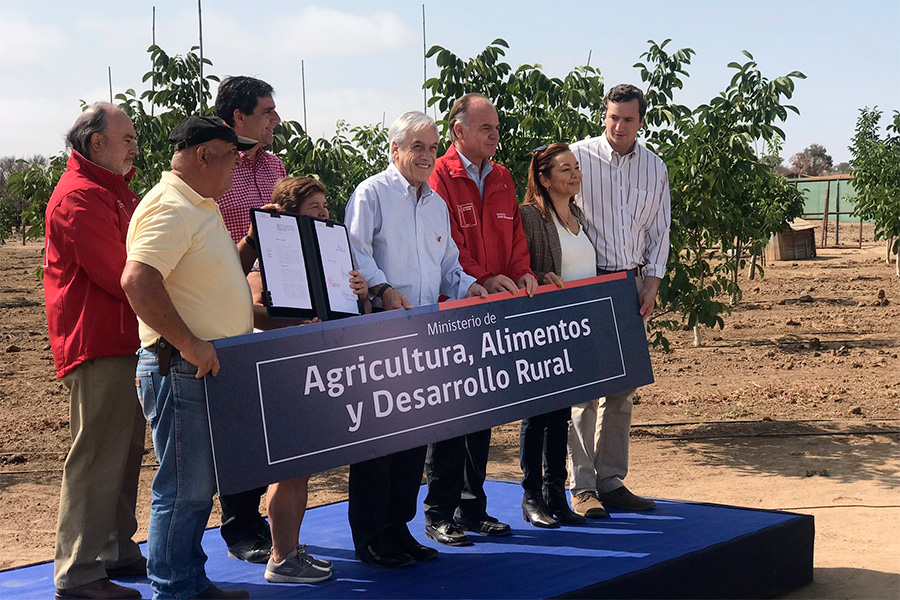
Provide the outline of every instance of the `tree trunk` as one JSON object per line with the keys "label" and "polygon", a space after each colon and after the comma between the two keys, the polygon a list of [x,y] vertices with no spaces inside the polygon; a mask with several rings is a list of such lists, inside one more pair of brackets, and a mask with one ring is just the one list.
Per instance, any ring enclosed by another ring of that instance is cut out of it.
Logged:
{"label": "tree trunk", "polygon": [[[698,347],[702,346],[701,324],[696,323],[693,330],[694,335],[693,344],[694,347]],[[697,249],[697,258],[703,263],[703,246],[698,242]],[[698,283],[698,288],[702,290],[704,283],[704,273],[701,267]]]}
{"label": "tree trunk", "polygon": [[886,241],[885,254],[885,260],[886,264],[890,264],[891,260],[891,254],[892,254],[891,250],[893,245],[893,241],[894,241],[893,237],[889,237]]}
{"label": "tree trunk", "polygon": [[743,245],[740,239],[738,239],[735,244],[734,253],[735,251],[734,262],[734,267],[732,275],[732,283],[734,287],[730,298],[732,306],[736,305],[738,301],[737,280]]}
{"label": "tree trunk", "polygon": [[898,252],[895,257],[895,272],[897,277],[900,277],[900,252]]}
{"label": "tree trunk", "polygon": [[755,276],[757,261],[757,254],[752,255],[749,270],[749,280],[754,280]]}

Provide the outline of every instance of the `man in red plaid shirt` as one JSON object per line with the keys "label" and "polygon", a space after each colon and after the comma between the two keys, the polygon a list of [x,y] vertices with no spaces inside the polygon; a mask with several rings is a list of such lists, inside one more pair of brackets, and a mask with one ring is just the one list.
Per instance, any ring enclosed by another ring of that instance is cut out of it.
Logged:
{"label": "man in red plaid shirt", "polygon": [[241,152],[242,162],[234,171],[233,184],[230,191],[217,200],[224,222],[235,244],[248,233],[250,223],[250,208],[258,208],[269,203],[275,182],[286,175],[285,168],[279,157],[263,149],[272,143],[274,127],[282,121],[275,109],[272,86],[261,80],[244,76],[226,78],[219,85],[215,106],[217,115],[232,127],[239,136],[258,140],[258,145],[246,152]]}
{"label": "man in red plaid shirt", "polygon": [[[219,85],[215,106],[217,115],[232,127],[238,135],[259,141],[251,150],[240,152],[243,162],[234,170],[231,190],[216,200],[226,226],[236,244],[248,233],[250,222],[250,209],[260,207],[270,202],[275,182],[286,175],[284,166],[279,157],[263,149],[273,142],[273,128],[282,121],[275,109],[272,86],[261,80],[244,76],[226,78]],[[236,494],[219,497],[222,508],[222,524],[220,532],[228,547],[229,556],[253,563],[267,563],[271,549],[271,535],[267,522],[259,513],[260,499],[267,489],[263,487]]]}

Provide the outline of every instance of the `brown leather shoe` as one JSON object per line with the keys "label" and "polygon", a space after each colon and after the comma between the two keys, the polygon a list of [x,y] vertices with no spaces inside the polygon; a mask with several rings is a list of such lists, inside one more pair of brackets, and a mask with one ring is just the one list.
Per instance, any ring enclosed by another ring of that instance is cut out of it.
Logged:
{"label": "brown leather shoe", "polygon": [[603,504],[632,511],[644,511],[652,509],[656,506],[655,502],[647,498],[643,498],[635,495],[625,487],[622,486],[612,491],[604,493],[598,493],[597,497]]}
{"label": "brown leather shoe", "polygon": [[605,518],[609,515],[598,498],[597,492],[593,491],[587,491],[578,494],[572,497],[572,508],[575,513],[585,518],[596,519]]}
{"label": "brown leather shoe", "polygon": [[138,590],[118,585],[104,578],[76,587],[70,588],[56,589],[55,600],[101,599],[138,600],[141,598],[141,594]]}

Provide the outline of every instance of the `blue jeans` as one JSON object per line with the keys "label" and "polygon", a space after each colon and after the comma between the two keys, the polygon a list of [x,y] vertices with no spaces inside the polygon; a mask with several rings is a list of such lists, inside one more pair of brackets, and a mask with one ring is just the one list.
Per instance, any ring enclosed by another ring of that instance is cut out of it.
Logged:
{"label": "blue jeans", "polygon": [[136,375],[139,385],[139,394],[145,417],[151,426],[155,452],[159,465],[152,487],[152,500],[148,539],[148,574],[155,599],[186,599],[197,595],[211,585],[204,568],[207,557],[202,548],[201,541],[212,507],[212,497],[216,490],[204,381],[196,378],[197,368],[177,355],[172,358],[170,374],[162,378],[158,372],[157,354],[141,348]]}

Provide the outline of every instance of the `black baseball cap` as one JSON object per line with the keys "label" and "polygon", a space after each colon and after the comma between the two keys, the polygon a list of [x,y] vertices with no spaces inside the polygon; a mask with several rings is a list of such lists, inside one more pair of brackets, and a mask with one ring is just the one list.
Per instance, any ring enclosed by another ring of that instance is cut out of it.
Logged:
{"label": "black baseball cap", "polygon": [[190,116],[177,125],[170,134],[169,140],[175,144],[176,150],[180,150],[215,139],[219,139],[236,144],[237,150],[244,151],[253,148],[258,142],[252,139],[239,136],[224,120],[216,116]]}

